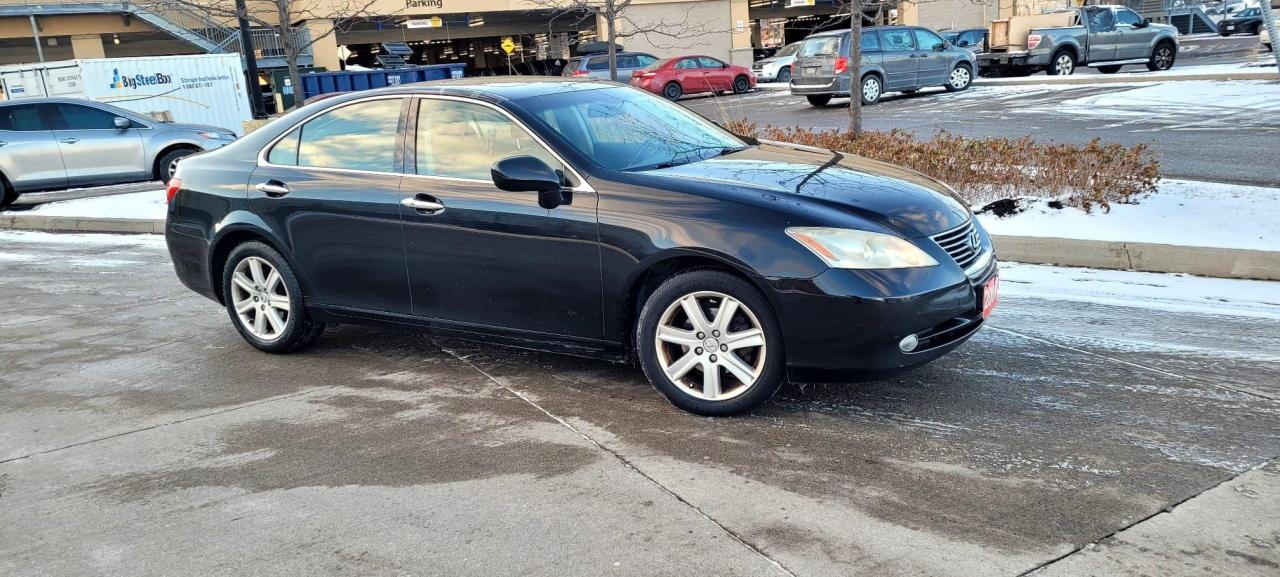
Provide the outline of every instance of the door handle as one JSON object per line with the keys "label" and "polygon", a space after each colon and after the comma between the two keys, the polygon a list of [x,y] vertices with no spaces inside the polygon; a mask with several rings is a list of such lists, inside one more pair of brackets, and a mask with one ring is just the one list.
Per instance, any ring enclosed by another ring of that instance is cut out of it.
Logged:
{"label": "door handle", "polygon": [[60,140],[59,142],[69,144],[73,144],[79,142],[79,138],[70,137],[69,138],[65,138]]}
{"label": "door handle", "polygon": [[289,193],[289,188],[283,182],[276,180],[269,180],[269,181],[256,185],[256,190],[262,192],[268,196],[273,197],[279,197]]}
{"label": "door handle", "polygon": [[406,198],[401,201],[401,205],[415,210],[425,214],[433,214],[444,210],[445,206],[432,197],[421,194],[411,198]]}

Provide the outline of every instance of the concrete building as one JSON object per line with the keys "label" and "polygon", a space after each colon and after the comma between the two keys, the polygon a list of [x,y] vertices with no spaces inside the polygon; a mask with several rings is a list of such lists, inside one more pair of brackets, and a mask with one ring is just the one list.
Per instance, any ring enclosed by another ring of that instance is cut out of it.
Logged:
{"label": "concrete building", "polygon": [[[604,17],[571,8],[580,4],[603,5],[606,0],[375,0],[368,12],[354,19],[334,8],[299,14],[292,24],[299,40],[318,39],[301,58],[301,63],[336,70],[348,65],[376,66],[384,43],[406,43],[413,52],[405,59],[411,64],[465,62],[471,74],[546,73],[559,61],[575,54],[580,43],[604,40],[607,24]],[[0,64],[79,58],[237,51],[240,43],[232,20],[225,15],[233,0],[199,0],[216,9],[198,9],[170,0],[146,0],[122,3],[87,0],[0,0]],[[847,25],[845,0],[635,0],[616,21],[624,48],[665,56],[696,52],[740,64],[749,64],[757,54],[819,30]],[[983,25],[998,13],[997,0],[920,0],[915,4],[904,1],[868,7],[866,14],[880,22],[918,24],[939,28]],[[254,31],[255,49],[261,67],[283,66],[281,41],[269,28]],[[501,47],[509,38],[515,46],[509,57]],[[278,19],[273,12],[257,14],[273,24]],[[345,1],[331,0],[334,7],[348,5]]]}

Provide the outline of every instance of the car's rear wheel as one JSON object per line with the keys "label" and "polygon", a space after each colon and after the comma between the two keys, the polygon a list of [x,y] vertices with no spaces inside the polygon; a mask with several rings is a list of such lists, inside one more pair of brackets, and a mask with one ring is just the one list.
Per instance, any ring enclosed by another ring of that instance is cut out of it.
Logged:
{"label": "car's rear wheel", "polygon": [[173,178],[176,173],[178,163],[181,159],[200,151],[194,148],[178,148],[167,152],[160,157],[156,162],[155,175],[157,179],[167,182]]}
{"label": "car's rear wheel", "polygon": [[1097,67],[1098,71],[1105,74],[1113,74],[1118,72],[1123,67],[1120,65],[1109,65],[1107,66],[1101,66]]}
{"label": "car's rear wheel", "polygon": [[226,262],[223,272],[223,299],[234,326],[245,340],[262,351],[274,353],[287,353],[299,350],[313,343],[324,330],[324,324],[311,321],[306,312],[299,283],[294,273],[281,255],[268,245],[257,241],[244,243],[233,249]]}
{"label": "car's rear wheel", "polygon": [[781,68],[777,75],[776,82],[779,83],[789,83],[791,78],[791,71],[790,66],[786,66]]}
{"label": "car's rear wheel", "polygon": [[971,69],[968,65],[962,63],[956,65],[950,73],[947,84],[944,85],[946,90],[950,92],[956,92],[966,90],[972,84],[973,76]]}
{"label": "car's rear wheel", "polygon": [[1076,66],[1075,58],[1072,53],[1066,50],[1061,50],[1055,53],[1051,59],[1047,74],[1052,75],[1069,75],[1073,74]]}
{"label": "car's rear wheel", "polygon": [[750,82],[748,78],[744,76],[737,76],[733,83],[733,92],[736,94],[742,94],[748,92],[750,88]]}
{"label": "car's rear wheel", "polygon": [[1156,46],[1151,55],[1147,66],[1150,71],[1160,71],[1172,68],[1176,57],[1176,50],[1172,44],[1166,41]]}
{"label": "car's rear wheel", "polygon": [[683,92],[682,88],[678,82],[673,81],[666,84],[663,89],[663,96],[673,101],[677,100],[682,96]]}
{"label": "car's rear wheel", "polygon": [[824,106],[828,104],[833,97],[829,95],[808,95],[807,99],[810,105],[818,107]]}
{"label": "car's rear wheel", "polygon": [[870,74],[862,78],[860,91],[861,103],[864,105],[872,105],[877,103],[880,99],[883,93],[883,89],[879,75]]}
{"label": "car's rear wheel", "polygon": [[700,270],[680,274],[667,280],[648,297],[640,314],[636,334],[637,352],[644,372],[655,388],[677,407],[696,414],[719,416],[741,414],[760,406],[776,392],[784,380],[785,364],[779,327],[765,298],[752,286],[738,277],[720,271]]}

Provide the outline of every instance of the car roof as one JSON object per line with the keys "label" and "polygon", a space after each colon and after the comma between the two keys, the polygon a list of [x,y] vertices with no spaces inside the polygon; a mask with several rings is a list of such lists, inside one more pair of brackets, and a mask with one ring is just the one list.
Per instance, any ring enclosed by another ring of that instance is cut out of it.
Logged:
{"label": "car roof", "polygon": [[[901,25],[886,25],[884,26],[867,26],[862,29],[865,30],[888,30],[910,28],[920,28],[919,26]],[[841,30],[835,30],[819,32],[811,35],[805,38],[843,35],[851,32],[847,29],[843,29]]]}
{"label": "car roof", "polygon": [[[576,60],[600,56],[608,58],[607,52],[591,52],[593,53],[582,54],[570,58],[570,60]],[[643,55],[652,56],[651,54],[638,51],[618,51],[614,54],[619,56],[624,55]]]}

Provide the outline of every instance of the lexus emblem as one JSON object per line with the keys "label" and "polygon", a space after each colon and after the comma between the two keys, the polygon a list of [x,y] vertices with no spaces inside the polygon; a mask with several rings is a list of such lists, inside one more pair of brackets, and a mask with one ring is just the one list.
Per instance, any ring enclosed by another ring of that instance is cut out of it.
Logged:
{"label": "lexus emblem", "polygon": [[980,247],[980,238],[979,234],[977,230],[973,230],[970,235],[969,242],[973,250],[977,251]]}

